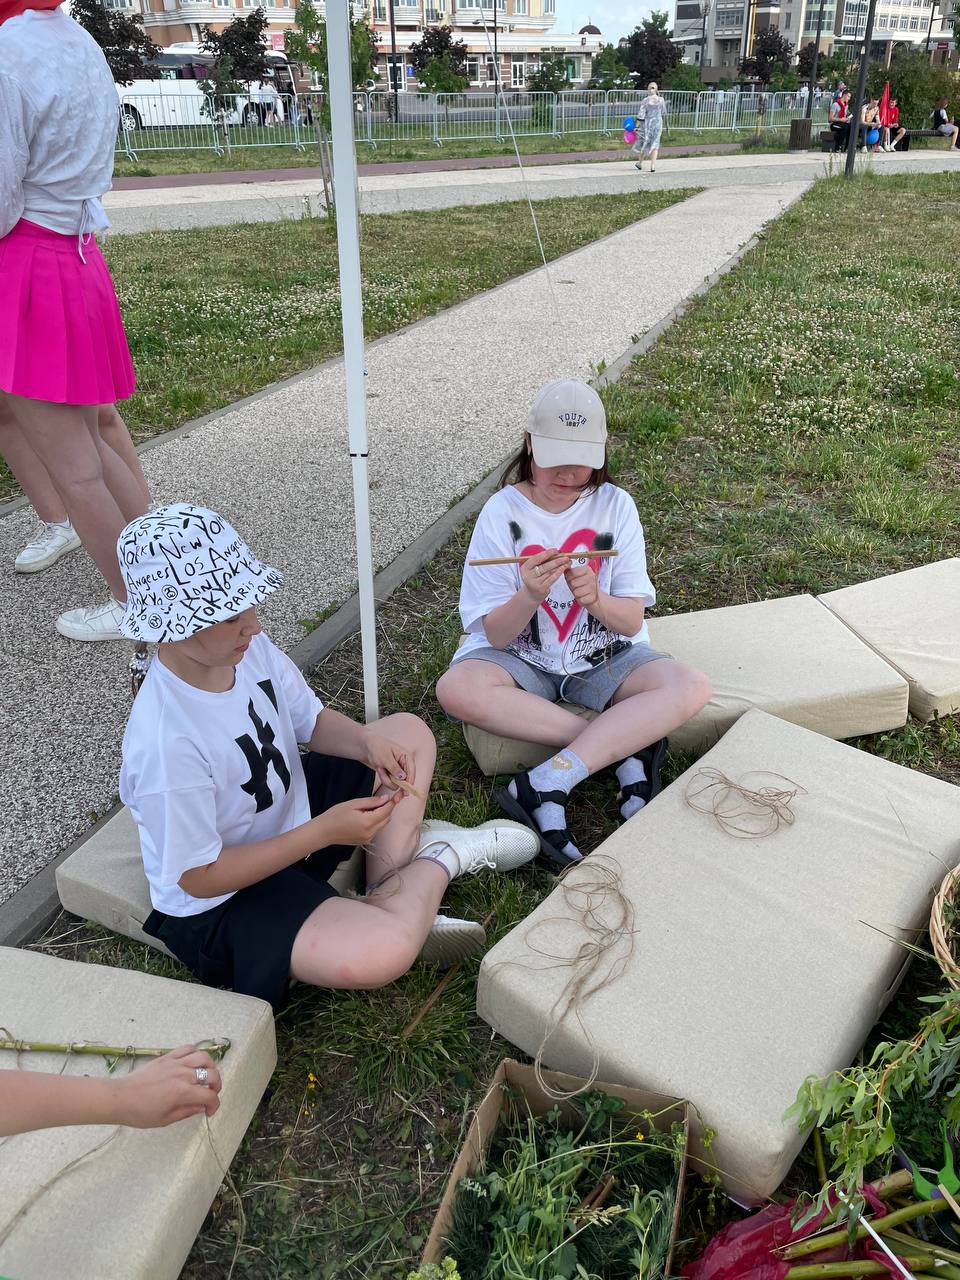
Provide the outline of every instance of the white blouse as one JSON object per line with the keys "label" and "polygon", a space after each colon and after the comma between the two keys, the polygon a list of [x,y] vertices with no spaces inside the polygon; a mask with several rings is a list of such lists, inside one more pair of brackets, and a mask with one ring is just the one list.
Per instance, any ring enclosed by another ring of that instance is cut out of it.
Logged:
{"label": "white blouse", "polygon": [[5,236],[22,217],[50,230],[65,234],[82,234],[108,225],[99,197],[111,188],[119,108],[117,91],[103,53],[93,38],[61,9],[43,11],[29,10],[0,24],[0,237]]}

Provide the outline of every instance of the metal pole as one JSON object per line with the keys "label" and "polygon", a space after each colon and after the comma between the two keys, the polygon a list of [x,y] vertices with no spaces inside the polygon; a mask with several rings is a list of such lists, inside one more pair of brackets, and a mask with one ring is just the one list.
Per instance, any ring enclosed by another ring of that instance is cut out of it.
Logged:
{"label": "metal pole", "polygon": [[819,47],[824,22],[825,0],[820,0],[815,43],[815,49],[811,65],[811,70],[805,116],[807,120],[812,120],[813,103],[818,71]]}
{"label": "metal pole", "polygon": [[707,18],[709,10],[709,5],[708,0],[701,0],[702,27],[701,38],[701,49],[700,72],[701,84],[703,84],[703,69],[705,64],[706,32]]}
{"label": "metal pole", "polygon": [[933,0],[930,9],[930,16],[925,44],[925,52],[929,54],[929,46],[932,35],[932,29],[935,13],[937,6],[937,0]]}
{"label": "metal pole", "polygon": [[389,15],[392,50],[390,65],[394,104],[394,121],[395,131],[399,126],[399,106],[397,72],[397,53],[394,0],[389,0]]}
{"label": "metal pole", "polygon": [[375,608],[369,498],[362,288],[359,245],[358,190],[353,116],[349,0],[327,0],[326,13],[328,48],[328,71],[337,207],[337,234],[350,458],[352,464],[365,712],[367,723],[379,718]]}
{"label": "metal pole", "polygon": [[845,169],[845,175],[848,179],[854,176],[856,153],[860,137],[860,123],[865,95],[867,72],[873,33],[877,0],[869,0],[858,80],[851,121]]}
{"label": "metal pole", "polygon": [[500,86],[500,72],[498,48],[498,35],[497,28],[498,24],[497,5],[497,0],[493,0],[493,42],[495,73],[495,89],[499,94]]}

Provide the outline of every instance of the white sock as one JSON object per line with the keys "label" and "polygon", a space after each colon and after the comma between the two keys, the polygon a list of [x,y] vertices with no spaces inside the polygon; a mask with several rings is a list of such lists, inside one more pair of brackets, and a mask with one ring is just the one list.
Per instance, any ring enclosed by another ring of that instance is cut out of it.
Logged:
{"label": "white sock", "polygon": [[459,874],[461,869],[458,855],[446,842],[438,840],[425,846],[415,855],[414,860],[423,859],[433,861],[445,870],[450,880],[454,879]]}
{"label": "white sock", "polygon": [[[614,770],[621,787],[647,780],[643,764],[637,756],[630,756],[619,763]],[[624,820],[628,820],[644,806],[645,802],[642,798],[635,796],[627,796],[620,806],[620,811]]]}
{"label": "white sock", "polygon": [[[568,795],[574,786],[589,776],[589,771],[583,761],[568,748],[559,752],[549,760],[529,771],[527,775],[531,785],[538,792],[561,791]],[[561,830],[566,828],[565,808],[552,800],[535,809],[532,815],[541,831]],[[571,842],[567,842],[560,852],[572,859],[578,859],[582,856],[578,848]],[[508,785],[508,792],[516,798],[517,793],[515,781]]]}
{"label": "white sock", "polygon": [[70,527],[70,522],[69,518],[61,522],[43,522],[50,528],[63,528],[65,529]]}

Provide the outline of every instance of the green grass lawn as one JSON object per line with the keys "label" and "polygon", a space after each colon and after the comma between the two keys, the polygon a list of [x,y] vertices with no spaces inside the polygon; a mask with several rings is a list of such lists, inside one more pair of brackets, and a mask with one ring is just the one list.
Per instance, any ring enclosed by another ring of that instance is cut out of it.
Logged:
{"label": "green grass lawn", "polygon": [[[316,144],[308,142],[303,152],[292,146],[259,146],[238,148],[218,156],[213,150],[150,150],[151,135],[149,130],[130,135],[137,159],[132,160],[118,152],[114,173],[119,177],[246,170],[251,171],[292,167],[314,166],[319,163]],[[436,145],[430,139],[404,138],[382,141],[375,146],[359,141],[357,149],[358,163],[375,163],[514,155],[514,145],[507,136],[504,140],[489,139],[467,140]],[[628,150],[619,133],[577,133],[561,136],[518,136],[517,143],[521,155],[562,155],[574,152],[597,152],[597,160],[607,158],[599,153],[617,152],[628,158]],[[705,144],[725,143],[739,145],[750,131],[706,130],[695,133],[691,130],[666,132],[663,139],[664,147],[683,147],[683,154],[695,155]],[[772,146],[782,150],[786,144],[786,130],[768,130]]]}
{"label": "green grass lawn", "polygon": [[[952,340],[960,325],[956,264],[960,250],[960,175],[824,180],[767,232],[761,242],[606,392],[618,480],[634,494],[644,523],[659,612],[690,610],[837,586],[960,552],[956,482],[960,460],[960,392]],[[280,1067],[232,1168],[247,1220],[234,1275],[259,1280],[399,1280],[418,1254],[467,1120],[499,1058],[514,1051],[479,1021],[474,1009],[477,963],[465,965],[411,1036],[402,1033],[437,983],[437,974],[417,969],[385,991],[365,993],[300,992],[278,1023]],[[457,586],[469,530],[461,529],[442,553],[380,609],[383,711],[415,710],[430,721],[441,747],[430,812],[463,822],[492,814],[491,782],[480,777],[457,730],[441,714],[431,692],[457,641]],[[475,877],[453,884],[445,910],[479,919],[493,911],[492,943],[551,889],[549,873],[529,867],[507,878]],[[960,730],[949,720],[862,739],[858,747],[953,781],[960,781]],[[223,1280],[239,1234],[235,1203],[225,1190],[199,1237],[184,1274],[190,1280]],[[182,975],[169,961],[101,931],[80,931],[57,945],[79,958]],[[583,847],[592,847],[613,828],[613,782],[605,777],[578,790],[570,824]],[[319,691],[356,716],[362,712],[357,645],[351,642],[332,654],[312,678]],[[918,995],[937,986],[934,966],[920,962],[875,1034],[903,1035],[919,1020]],[[934,1104],[912,1095],[896,1108],[901,1141],[922,1160],[931,1157]],[[688,1254],[732,1212],[692,1181],[683,1226]],[[810,1185],[811,1158],[803,1154],[786,1189]],[[668,779],[684,765],[671,759]]]}
{"label": "green grass lawn", "polygon": [[[108,238],[105,251],[116,285],[137,377],[137,392],[121,407],[136,442],[142,441],[340,353],[342,342],[335,227],[323,220],[306,219],[150,233]],[[516,202],[426,211],[363,215],[361,224],[366,336],[371,339],[383,335],[541,265],[526,203]],[[551,260],[690,196],[691,189],[543,201],[537,204],[544,250]],[[0,499],[18,492],[15,483],[0,460]]]}

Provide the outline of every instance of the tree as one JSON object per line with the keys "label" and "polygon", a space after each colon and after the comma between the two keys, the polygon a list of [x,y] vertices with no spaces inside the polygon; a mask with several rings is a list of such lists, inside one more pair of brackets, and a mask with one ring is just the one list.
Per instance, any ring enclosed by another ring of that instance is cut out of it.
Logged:
{"label": "tree", "polygon": [[216,79],[220,65],[225,59],[229,59],[229,78],[241,82],[264,81],[270,76],[265,35],[267,21],[263,8],[257,7],[246,17],[237,17],[221,32],[214,32],[210,26],[204,26],[202,51],[213,56],[213,74],[210,79]]}
{"label": "tree", "polygon": [[136,79],[157,79],[160,71],[153,61],[160,52],[159,47],[145,35],[141,16],[108,9],[98,0],[72,0],[71,15],[94,39],[102,49],[115,82],[125,85]]}
{"label": "tree", "polygon": [[664,80],[667,88],[678,91],[699,92],[703,90],[703,86],[699,68],[691,64],[681,62],[665,74]]}
{"label": "tree", "polygon": [[876,63],[868,67],[867,93],[881,97],[885,81],[889,80],[891,96],[897,98],[900,111],[900,121],[905,127],[917,129],[925,127],[929,122],[928,118],[936,102],[943,97],[952,98],[956,92],[955,80],[944,67],[929,65],[927,53],[913,50],[894,50],[890,68]]}
{"label": "tree", "polygon": [[[327,37],[325,20],[318,13],[312,0],[297,0],[294,29],[285,33],[285,51],[289,59],[310,68],[322,90],[327,91]],[[355,91],[365,91],[370,82],[377,79],[376,63],[379,39],[363,19],[354,22],[351,18],[350,30],[352,81]]]}
{"label": "tree", "polygon": [[470,81],[467,65],[467,47],[462,40],[454,40],[452,29],[446,25],[425,28],[421,40],[410,45],[410,60],[419,81],[427,91],[435,93],[453,93],[465,91]]}
{"label": "tree", "polygon": [[850,56],[844,47],[838,44],[832,53],[820,59],[820,73],[826,82],[830,83],[842,81],[847,82],[852,78],[853,66]]}
{"label": "tree", "polygon": [[564,54],[544,51],[538,69],[527,76],[527,89],[533,92],[544,93],[560,93],[568,87],[566,58]]}
{"label": "tree", "polygon": [[631,87],[631,78],[628,66],[620,55],[620,51],[611,43],[607,43],[594,59],[592,76],[588,88],[596,90],[609,90]]}
{"label": "tree", "polygon": [[[801,82],[809,82],[812,73],[814,56],[816,49],[816,43],[812,41],[799,50],[796,70]],[[818,75],[822,73],[823,65],[822,61],[818,61]]]}
{"label": "tree", "polygon": [[785,74],[790,70],[794,54],[794,47],[777,28],[767,27],[759,33],[754,42],[753,56],[742,62],[743,74],[758,80],[765,86],[769,84],[778,68]]}
{"label": "tree", "polygon": [[673,42],[667,29],[667,12],[656,11],[627,37],[626,56],[629,69],[636,74],[639,84],[643,86],[652,81],[663,84],[667,72],[682,61],[681,51]]}

